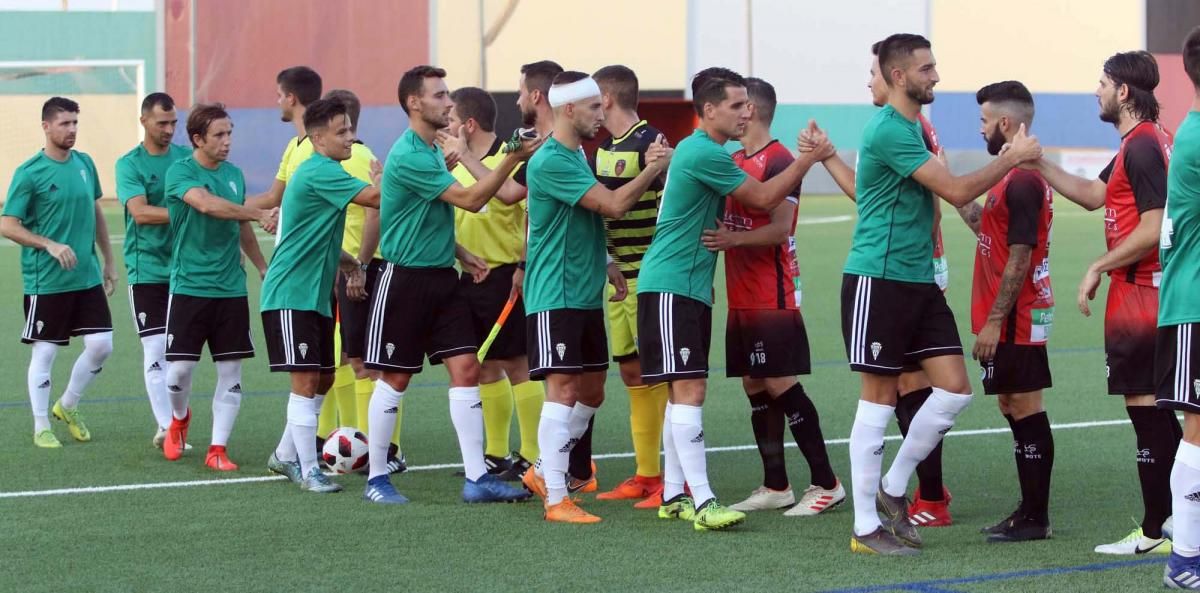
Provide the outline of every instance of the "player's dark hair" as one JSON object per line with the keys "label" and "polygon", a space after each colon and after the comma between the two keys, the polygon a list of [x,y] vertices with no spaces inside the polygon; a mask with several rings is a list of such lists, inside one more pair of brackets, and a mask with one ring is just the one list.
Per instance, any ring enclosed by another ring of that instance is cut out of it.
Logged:
{"label": "player's dark hair", "polygon": [[450,96],[455,104],[455,110],[459,119],[464,122],[469,119],[474,119],[481,130],[491,133],[494,129],[497,116],[497,107],[493,96],[482,88],[474,87],[463,87],[452,92]]}
{"label": "player's dark hair", "polygon": [[1004,104],[1016,107],[1031,124],[1034,113],[1034,102],[1032,94],[1024,84],[1018,81],[1010,80],[988,84],[977,91],[976,96],[977,104],[981,105],[985,103]]}
{"label": "player's dark hair", "polygon": [[623,65],[610,65],[597,70],[592,76],[602,91],[612,95],[617,106],[623,109],[636,110],[638,106],[639,94],[639,83],[635,71]]}
{"label": "player's dark hair", "polygon": [[332,119],[338,116],[347,115],[347,110],[345,104],[341,101],[330,99],[318,99],[307,106],[304,117],[304,124],[306,132],[327,127]]}
{"label": "player's dark hair", "polygon": [[1192,29],[1185,39],[1182,50],[1182,56],[1184,69],[1196,89],[1200,89],[1200,26]]}
{"label": "player's dark hair", "polygon": [[745,79],[747,92],[750,100],[755,106],[756,117],[765,124],[770,125],[773,120],[777,104],[777,97],[775,87],[761,78],[749,77]]}
{"label": "player's dark hair", "polygon": [[351,91],[344,89],[334,89],[325,94],[324,99],[338,101],[345,105],[346,113],[350,120],[351,129],[356,131],[361,111],[361,103],[357,96]]}
{"label": "player's dark hair", "polygon": [[588,78],[589,74],[579,71],[565,71],[556,75],[553,80],[552,86],[557,86],[569,84]]}
{"label": "player's dark hair", "polygon": [[43,103],[41,116],[43,121],[48,122],[54,119],[59,113],[66,112],[79,114],[80,110],[79,104],[72,100],[64,97],[54,96]]}
{"label": "player's dark hair", "polygon": [[890,75],[891,68],[899,61],[911,57],[914,52],[920,49],[931,49],[931,42],[921,35],[902,33],[892,35],[873,45],[873,51],[878,55],[881,74],[889,87],[893,84]]}
{"label": "player's dark hair", "polygon": [[160,108],[164,111],[171,111],[175,109],[175,103],[172,97],[166,93],[160,92],[155,92],[146,96],[141,105],[141,112],[144,114],[152,112],[155,106]]}
{"label": "player's dark hair", "polygon": [[322,91],[322,79],[316,71],[306,66],[296,66],[280,71],[276,80],[284,93],[294,95],[301,104],[306,106],[320,98]]}
{"label": "player's dark hair", "polygon": [[420,65],[412,68],[403,74],[398,85],[398,96],[399,102],[406,115],[408,115],[407,98],[411,96],[416,96],[420,97],[423,93],[424,80],[428,78],[445,78],[447,73],[444,69],[428,65]]}
{"label": "player's dark hair", "polygon": [[710,67],[699,72],[692,78],[691,85],[694,109],[699,116],[703,117],[703,111],[704,105],[710,103],[714,105],[718,105],[727,98],[726,87],[733,86],[746,87],[746,80],[739,74],[729,69],[717,67]]}
{"label": "player's dark hair", "polygon": [[193,107],[188,116],[186,127],[189,139],[194,147],[199,147],[195,140],[195,136],[206,137],[207,132],[212,122],[219,119],[229,118],[229,115],[225,109],[224,105],[220,103],[213,103],[209,104],[198,104]]}
{"label": "player's dark hair", "polygon": [[872,44],[871,51],[873,56],[878,56],[880,48],[882,45],[884,40],[880,40]]}
{"label": "player's dark hair", "polygon": [[1117,86],[1126,85],[1129,90],[1128,100],[1124,105],[1136,119],[1146,121],[1157,121],[1159,117],[1160,107],[1153,91],[1158,85],[1160,80],[1157,62],[1152,54],[1145,51],[1133,51],[1117,53],[1104,62],[1103,71]]}
{"label": "player's dark hair", "polygon": [[531,91],[534,90],[540,90],[543,96],[547,95],[554,79],[554,78],[565,70],[557,63],[550,60],[542,60],[521,66],[520,73],[524,75],[526,88]]}

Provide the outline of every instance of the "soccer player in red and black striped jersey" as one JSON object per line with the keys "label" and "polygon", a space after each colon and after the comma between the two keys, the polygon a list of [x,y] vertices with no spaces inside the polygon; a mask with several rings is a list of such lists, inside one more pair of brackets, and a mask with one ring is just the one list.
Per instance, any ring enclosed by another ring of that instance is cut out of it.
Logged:
{"label": "soccer player in red and black striped jersey", "polygon": [[[972,202],[958,210],[978,238],[972,296],[972,332],[978,336],[972,353],[982,366],[985,393],[997,395],[999,408],[1009,423],[1014,439],[1014,451],[1021,494],[1019,508],[997,525],[984,529],[989,541],[1027,541],[1050,537],[1048,506],[1054,447],[1050,424],[1043,405],[1043,390],[1052,386],[1046,346],[1052,325],[1054,300],[1050,282],[1049,245],[1052,221],[1052,189],[1037,172],[1014,168],[988,192],[984,205]],[[1029,130],[1035,113],[1032,95],[1021,82],[1007,81],[988,85],[976,92],[981,114],[981,132],[990,154],[997,155],[1022,124]]]}
{"label": "soccer player in red and black striped jersey", "polygon": [[[703,233],[702,240],[711,251],[725,251],[725,269],[729,310],[726,333],[727,375],[741,378],[751,406],[751,424],[763,465],[764,481],[750,497],[730,508],[741,511],[772,510],[792,506],[784,515],[811,517],[844,501],[846,492],[832,470],[821,431],[818,411],[795,376],[809,374],[811,365],[807,334],[800,311],[801,296],[795,238],[799,185],[780,204],[770,211],[750,207],[728,197],[722,225]],[[746,78],[746,86],[752,110],[740,150],[733,154],[734,161],[753,178],[764,182],[785,170],[794,160],[790,150],[769,134],[777,102],[774,87],[760,78]],[[797,500],[788,480],[784,455],[783,431],[785,422],[810,467],[811,481]]]}
{"label": "soccer player in red and black striped jersey", "polygon": [[[922,527],[939,527],[953,525],[949,507],[951,496],[944,484],[942,461],[943,445],[941,441],[916,468],[918,485],[908,512],[912,523]],[[913,418],[932,393],[932,385],[927,375],[920,368],[901,373],[898,380],[898,396],[895,415],[902,434],[906,435]],[[934,281],[945,292],[949,278],[948,263],[944,254],[941,230],[941,200],[934,197],[933,250]],[[823,162],[831,176],[847,196],[855,200],[855,171],[837,156]],[[873,59],[868,86],[874,106],[881,107],[887,104],[887,85],[882,76],[878,58],[881,41],[872,45]],[[933,125],[923,114],[918,114],[922,138],[929,152],[941,157],[943,153]]]}
{"label": "soccer player in red and black striped jersey", "polygon": [[1163,523],[1171,516],[1170,467],[1183,432],[1172,410],[1156,409],[1154,368],[1159,284],[1161,268],[1157,249],[1166,199],[1167,168],[1172,138],[1158,123],[1159,105],[1153,93],[1160,79],[1155,57],[1143,50],[1115,54],[1106,61],[1097,91],[1101,120],[1113,124],[1121,137],[1120,150],[1098,179],[1086,179],[1067,173],[1057,165],[1042,159],[1038,170],[1059,193],[1088,210],[1105,208],[1105,232],[1108,251],[1089,266],[1078,290],[1078,306],[1083,315],[1090,315],[1089,301],[1093,298],[1104,273],[1111,277],[1105,316],[1105,345],[1109,394],[1122,395],[1137,437],[1136,460],[1145,512],[1140,527],[1116,543],[1098,546],[1095,552],[1111,554],[1140,554],[1155,549],[1166,550]]}

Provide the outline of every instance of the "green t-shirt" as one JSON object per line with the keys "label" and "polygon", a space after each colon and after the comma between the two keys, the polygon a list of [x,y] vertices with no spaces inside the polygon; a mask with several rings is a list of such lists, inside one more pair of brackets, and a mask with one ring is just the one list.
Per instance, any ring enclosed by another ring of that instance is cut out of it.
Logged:
{"label": "green t-shirt", "polygon": [[920,283],[934,283],[931,240],[934,216],[934,208],[930,191],[912,178],[912,174],[932,156],[924,143],[919,122],[907,119],[888,104],[878,111],[868,123],[863,133],[856,174],[857,218],[850,253],[844,268],[846,273],[882,279]]}
{"label": "green t-shirt", "polygon": [[577,204],[584,195],[597,181],[585,157],[580,151],[567,148],[551,137],[529,160],[526,179],[528,184],[529,236],[524,293],[526,313],[533,313],[555,309],[598,309],[603,308],[606,259],[605,227],[602,216]]}
{"label": "green t-shirt", "polygon": [[166,207],[164,194],[167,169],[175,162],[191,155],[192,151],[182,146],[172,144],[163,155],[151,155],[141,143],[124,155],[116,163],[117,197],[124,208],[125,228],[124,257],[129,284],[165,284],[169,282],[171,251],[169,224],[140,225],[135,222],[127,207],[128,200],[143,195],[149,206]]}
{"label": "green t-shirt", "polygon": [[94,163],[86,153],[70,150],[67,160],[60,162],[40,152],[19,166],[14,174],[3,210],[3,215],[17,218],[31,232],[70,247],[76,255],[78,265],[72,270],[66,270],[45,250],[21,247],[21,261],[24,293],[30,295],[52,294],[89,289],[102,283],[100,267],[94,244],[96,239],[95,200],[101,198],[102,190]]}
{"label": "green t-shirt", "polygon": [[263,283],[261,305],[262,311],[283,309],[313,311],[332,318],[330,297],[341,252],[346,206],[368,184],[351,176],[339,163],[317,152],[297,168],[289,180],[282,199],[279,242],[275,249]]}
{"label": "green t-shirt", "polygon": [[701,238],[703,230],[716,228],[716,221],[723,208],[726,196],[738,188],[746,179],[746,173],[736,165],[729,153],[698,128],[676,148],[669,167],[654,237],[644,257],[638,281],[638,293],[669,293],[697,300],[711,307],[713,300],[713,281],[717,256],[702,245]]}
{"label": "green t-shirt", "polygon": [[452,268],[455,260],[455,239],[454,206],[439,199],[442,193],[456,181],[446,167],[442,150],[439,146],[428,144],[410,128],[394,144],[387,158],[381,183],[382,198],[380,211],[381,233],[381,249],[384,259],[399,266],[415,268]]}
{"label": "green t-shirt", "polygon": [[1200,322],[1200,301],[1195,292],[1200,283],[1200,111],[1190,111],[1177,130],[1168,168],[1167,201],[1161,228],[1160,243],[1160,255],[1162,274],[1159,290],[1159,326],[1166,326]]}
{"label": "green t-shirt", "polygon": [[216,169],[205,168],[190,156],[174,163],[167,171],[166,200],[169,213],[173,255],[170,276],[170,293],[211,298],[225,298],[247,296],[245,274],[241,264],[240,241],[240,221],[210,217],[194,209],[182,199],[189,189],[201,187],[211,194],[239,205],[244,204],[245,194],[243,173],[239,168],[227,162],[221,162]]}

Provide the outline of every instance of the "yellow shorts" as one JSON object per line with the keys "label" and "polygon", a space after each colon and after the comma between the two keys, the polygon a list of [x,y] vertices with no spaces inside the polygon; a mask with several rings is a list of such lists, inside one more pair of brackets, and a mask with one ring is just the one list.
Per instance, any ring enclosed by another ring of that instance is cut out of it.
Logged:
{"label": "yellow shorts", "polygon": [[[626,298],[622,301],[616,302],[606,301],[609,325],[610,347],[613,360],[619,362],[637,358],[637,279],[627,279],[628,291]],[[610,284],[606,284],[606,299],[612,297],[615,293],[615,288]]]}

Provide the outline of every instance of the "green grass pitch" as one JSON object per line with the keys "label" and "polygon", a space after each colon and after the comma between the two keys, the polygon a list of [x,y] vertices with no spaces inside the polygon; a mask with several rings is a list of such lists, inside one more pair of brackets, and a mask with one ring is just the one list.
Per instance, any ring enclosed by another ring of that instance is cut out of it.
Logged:
{"label": "green grass pitch", "polygon": [[[6,388],[0,391],[0,543],[0,591],[562,591],[820,591],[878,586],[878,591],[1104,591],[1158,587],[1160,563],[1106,564],[1119,559],[1092,554],[1092,547],[1124,536],[1140,516],[1132,429],[1120,423],[1055,430],[1057,454],[1052,502],[1053,540],[1026,544],[986,545],[977,529],[1008,514],[1018,497],[1009,435],[972,431],[1005,426],[990,396],[978,395],[945,445],[946,482],[953,492],[955,527],[925,530],[926,551],[914,560],[853,556],[847,549],[852,517],[849,503],[825,516],[805,519],[758,512],[732,533],[695,533],[688,524],[661,521],[624,503],[587,501],[585,506],[605,519],[597,526],[550,525],[541,520],[539,504],[467,506],[458,499],[461,483],[448,468],[419,467],[457,463],[458,453],[447,411],[444,371],[427,368],[407,394],[402,444],[415,470],[394,481],[414,503],[399,508],[364,504],[361,476],[337,478],[348,490],[335,496],[310,496],[281,481],[21,496],[12,493],[131,484],[158,484],[266,475],[264,463],[283,428],[287,377],[268,373],[257,307],[252,312],[259,356],[246,362],[243,382],[247,395],[230,443],[231,456],[242,468],[232,476],[216,475],[201,464],[209,430],[213,369],[206,359],[197,372],[192,452],[177,463],[166,462],[150,444],[154,424],[141,386],[141,354],[122,285],[111,300],[116,333],[115,353],[81,405],[95,438],[90,444],[75,444],[58,424],[63,450],[45,451],[33,448],[25,380],[28,350],[17,341],[21,325],[18,249],[5,243],[0,252],[7,314],[0,316],[0,348]],[[850,478],[846,444],[857,399],[857,379],[845,367],[839,316],[841,269],[851,239],[853,207],[845,198],[807,196],[801,201],[798,243],[814,372],[802,380],[819,408],[835,469],[844,481]],[[1046,396],[1053,424],[1125,420],[1122,400],[1105,394],[1101,317],[1085,318],[1075,309],[1075,288],[1088,262],[1104,250],[1101,218],[1059,198],[1052,245],[1052,275],[1058,299],[1057,322],[1049,345],[1055,386]],[[723,377],[724,278],[718,273],[710,386],[704,424],[709,447],[752,446],[747,405],[738,381]],[[952,284],[948,294],[968,351],[970,287],[975,239],[947,206],[944,228]],[[739,500],[761,482],[761,468],[752,448],[710,452],[707,465],[716,491],[728,504]],[[595,435],[596,454],[629,453],[627,398],[613,367]],[[607,488],[633,472],[632,458],[612,455],[598,461],[600,485]],[[79,342],[60,352],[54,374],[55,396],[61,393]],[[787,451],[794,486],[806,486],[809,472],[795,448]],[[110,229],[121,235],[120,211],[109,209]],[[251,299],[257,303],[258,279],[250,279]],[[978,393],[978,367],[967,362]],[[1060,569],[1089,565],[1092,570],[1064,572]]]}

